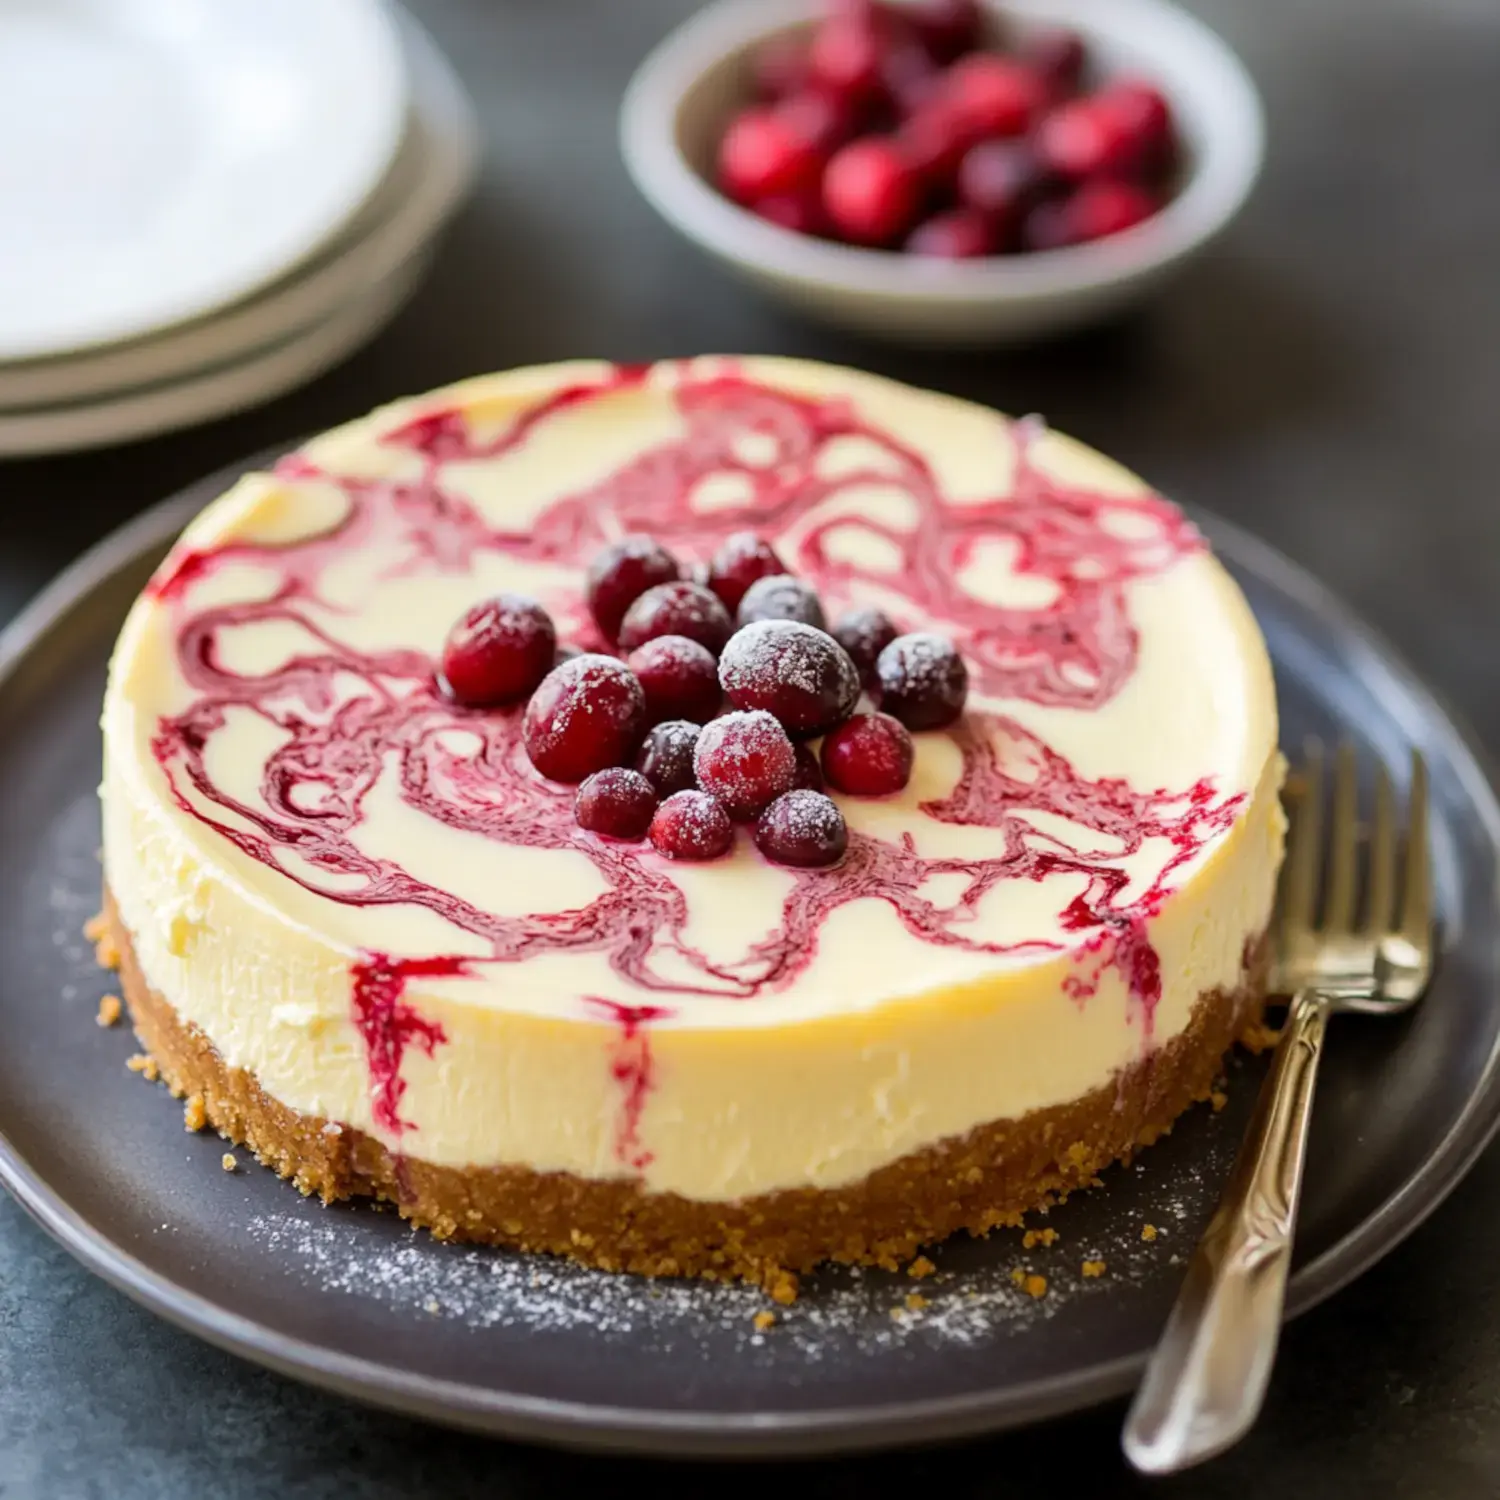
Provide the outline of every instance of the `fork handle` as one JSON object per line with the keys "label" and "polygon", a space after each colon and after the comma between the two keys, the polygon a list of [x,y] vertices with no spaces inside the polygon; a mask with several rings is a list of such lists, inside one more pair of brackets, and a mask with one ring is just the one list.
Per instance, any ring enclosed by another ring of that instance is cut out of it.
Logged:
{"label": "fork handle", "polygon": [[1143,1473],[1172,1473],[1213,1456],[1235,1444],[1253,1425],[1264,1399],[1279,1335],[1317,1071],[1330,1010],[1328,997],[1306,988],[1294,996],[1252,1119],[1217,1209],[1192,1256],[1183,1285],[1128,1416],[1122,1437],[1126,1456]]}

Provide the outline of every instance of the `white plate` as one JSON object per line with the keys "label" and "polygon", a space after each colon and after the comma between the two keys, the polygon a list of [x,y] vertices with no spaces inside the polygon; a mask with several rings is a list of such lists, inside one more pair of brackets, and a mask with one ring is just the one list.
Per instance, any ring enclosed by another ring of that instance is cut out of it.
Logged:
{"label": "white plate", "polygon": [[402,137],[407,93],[399,37],[379,0],[0,0],[0,360],[31,357],[112,342],[202,314],[283,274],[342,226],[381,180]]}
{"label": "white plate", "polygon": [[408,299],[428,266],[425,254],[408,262],[394,276],[337,312],[334,316],[251,358],[186,379],[108,400],[0,415],[0,458],[84,450],[171,431],[260,404],[319,375],[376,335]]}
{"label": "white plate", "polygon": [[0,366],[0,410],[37,407],[122,394],[147,385],[176,380],[270,347],[324,320],[344,304],[380,285],[440,230],[472,182],[479,148],[473,107],[447,60],[417,24],[402,14],[401,31],[411,89],[411,107],[406,136],[384,182],[347,228],[295,275],[221,313],[153,337],[92,352]]}

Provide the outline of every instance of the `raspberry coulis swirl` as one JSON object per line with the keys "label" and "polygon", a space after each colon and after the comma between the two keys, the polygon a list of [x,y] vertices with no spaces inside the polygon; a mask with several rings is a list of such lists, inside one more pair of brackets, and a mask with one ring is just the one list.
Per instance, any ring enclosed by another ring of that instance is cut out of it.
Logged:
{"label": "raspberry coulis swirl", "polygon": [[[497,527],[443,482],[446,465],[507,456],[566,413],[643,385],[647,371],[623,367],[536,400],[493,437],[477,440],[459,409],[421,417],[380,440],[421,460],[419,478],[371,481],[326,473],[299,454],[279,466],[282,478],[336,484],[347,505],[329,530],[284,545],[236,539],[212,549],[174,551],[150,587],[174,612],[176,658],[193,702],[158,724],[152,747],[178,805],[250,856],[325,899],[353,906],[420,905],[484,943],[481,957],[362,955],[353,967],[354,1014],[368,1053],[377,1123],[399,1134],[402,1052],[413,1042],[430,1052],[446,1039],[402,998],[406,978],[519,962],[553,951],[595,951],[652,1003],[630,1006],[580,997],[586,1012],[611,1014],[621,1033],[625,1110],[616,1153],[625,1166],[643,1165],[635,1128],[651,1074],[647,1024],[670,1015],[672,994],[773,998],[811,963],[827,915],[849,901],[881,899],[920,942],[997,955],[1083,950],[1068,992],[1083,1001],[1111,966],[1119,971],[1148,1029],[1162,981],[1145,929],[1184,864],[1233,823],[1244,796],[1219,794],[1208,780],[1181,789],[1136,789],[1120,779],[1089,779],[1012,715],[974,706],[948,733],[962,757],[956,785],[920,810],[937,823],[993,829],[993,853],[984,858],[924,857],[908,833],[891,842],[852,829],[846,859],[831,869],[796,871],[776,929],[735,955],[709,956],[686,938],[690,906],[670,867],[645,846],[611,844],[580,831],[572,816],[573,790],[541,779],[520,740],[521,709],[466,711],[440,691],[433,654],[417,648],[368,653],[337,637],[338,610],[319,594],[323,571],[350,550],[375,545],[399,559],[394,572],[454,575],[455,614],[472,557],[491,550],[524,562],[578,568],[621,532],[650,532],[682,559],[706,559],[727,535],[750,528],[772,539],[789,568],[815,586],[830,616],[877,596],[902,628],[939,631],[959,647],[979,696],[1088,711],[1110,702],[1136,668],[1139,641],[1127,608],[1126,585],[1162,572],[1204,545],[1181,513],[1153,495],[1122,497],[1065,484],[1030,462],[1031,427],[1015,424],[1015,463],[1003,493],[954,502],[922,456],[861,416],[850,401],[789,394],[722,367],[660,392],[675,403],[682,430],[587,487],[555,499],[520,532]],[[364,798],[393,763],[404,803],[444,826],[520,848],[575,851],[593,864],[605,888],[589,905],[563,911],[499,915],[359,847]],[[977,906],[1001,882],[1043,880],[1064,873],[1087,882],[1058,917],[1071,942],[1002,943],[974,935]],[[208,771],[209,748],[231,716],[249,712],[276,726],[281,741],[261,770],[258,802],[232,796]],[[1008,545],[1010,571],[1043,584],[1036,607],[1004,607],[968,596],[956,582],[982,546]],[[220,646],[230,632],[270,624],[296,627],[306,646],[261,676],[232,671]],[[193,607],[191,585],[230,559],[272,569],[279,582],[268,597]],[[562,638],[598,650],[579,589],[573,598],[546,598]],[[904,524],[838,505],[844,494],[872,484],[904,498]],[[1149,883],[1128,894],[1124,862],[1154,839],[1167,851]],[[853,529],[878,539],[881,567],[855,564],[835,534]],[[962,876],[962,894],[943,905],[921,893],[933,876]],[[1032,814],[1050,814],[1083,831],[1079,846],[1034,825]],[[853,439],[870,459],[847,467],[824,462],[833,445]],[[711,507],[698,502],[710,481],[719,489]]]}

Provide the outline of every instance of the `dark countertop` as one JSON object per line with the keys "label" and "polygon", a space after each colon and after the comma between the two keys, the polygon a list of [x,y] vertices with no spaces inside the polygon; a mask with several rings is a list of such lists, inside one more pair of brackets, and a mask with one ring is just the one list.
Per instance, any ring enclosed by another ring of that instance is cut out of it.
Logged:
{"label": "dark countertop", "polygon": [[[1239,48],[1265,92],[1271,123],[1269,171],[1244,220],[1156,306],[1122,324],[1039,352],[958,357],[914,355],[823,332],[770,308],[678,241],[633,193],[614,150],[614,107],[633,64],[691,0],[412,0],[477,97],[488,139],[483,181],[418,298],[376,343],[307,389],[234,419],[130,448],[0,466],[0,617],[8,615],[81,549],[138,509],[237,456],[360,413],[380,401],[474,372],[586,353],[633,360],[706,351],[778,351],[856,364],[1049,419],[1138,469],[1169,495],[1219,510],[1323,576],[1388,636],[1500,752],[1500,702],[1493,663],[1500,557],[1500,15],[1494,0],[1198,0],[1195,6]],[[0,1194],[0,1498],[21,1500],[436,1496],[505,1499],[599,1489],[630,1477],[662,1492],[748,1494],[770,1482],[836,1496],[896,1492],[968,1497],[1144,1493],[1117,1457],[1118,1408],[962,1448],[766,1471],[750,1466],[717,1470],[567,1457],[446,1433],[304,1389],[177,1333],[86,1274]],[[1433,1219],[1375,1271],[1288,1330],[1264,1421],[1239,1451],[1160,1489],[1180,1496],[1492,1497],[1500,1487],[1500,1145]]]}

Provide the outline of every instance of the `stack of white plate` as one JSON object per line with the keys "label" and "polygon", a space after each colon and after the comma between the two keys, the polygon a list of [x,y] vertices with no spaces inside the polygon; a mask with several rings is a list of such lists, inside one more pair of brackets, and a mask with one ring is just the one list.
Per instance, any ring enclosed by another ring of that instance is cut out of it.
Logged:
{"label": "stack of white plate", "polygon": [[0,0],[0,456],[82,449],[175,429],[256,404],[310,379],[374,336],[407,299],[427,266],[435,238],[472,184],[478,138],[471,104],[448,63],[410,17],[370,0]]}

